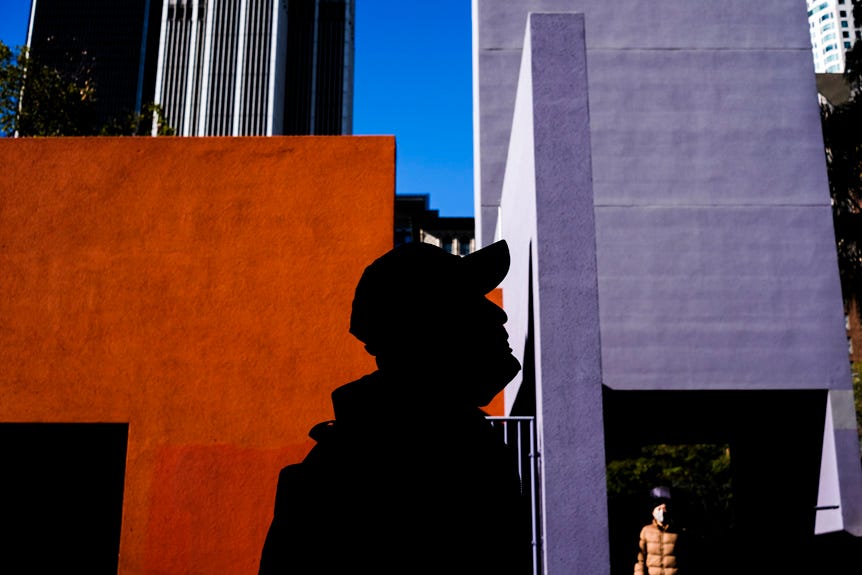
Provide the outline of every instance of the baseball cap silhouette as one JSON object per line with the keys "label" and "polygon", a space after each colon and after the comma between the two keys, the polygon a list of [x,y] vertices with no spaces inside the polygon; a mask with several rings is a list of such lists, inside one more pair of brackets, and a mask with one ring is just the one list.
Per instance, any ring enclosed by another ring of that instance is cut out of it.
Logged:
{"label": "baseball cap silhouette", "polygon": [[408,243],[397,246],[368,265],[361,276],[356,288],[352,308],[349,331],[374,353],[387,344],[399,338],[405,338],[410,330],[438,326],[447,321],[451,321],[453,312],[466,297],[487,294],[500,284],[508,272],[510,261],[509,248],[504,239],[464,256],[454,255],[439,247],[426,243]]}

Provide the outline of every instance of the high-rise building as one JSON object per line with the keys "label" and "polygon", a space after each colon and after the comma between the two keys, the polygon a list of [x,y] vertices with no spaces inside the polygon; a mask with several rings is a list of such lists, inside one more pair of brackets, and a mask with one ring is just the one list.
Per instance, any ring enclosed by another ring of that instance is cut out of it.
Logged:
{"label": "high-rise building", "polygon": [[346,134],[351,132],[352,90],[353,0],[165,0],[162,7],[160,44],[155,101],[163,106],[168,122],[180,135],[197,136],[219,135]]}
{"label": "high-rise building", "polygon": [[853,6],[858,0],[807,0],[808,18],[815,72],[820,73],[840,73],[844,71],[846,54],[857,40],[862,40],[862,32],[860,28],[861,22],[854,21]]}
{"label": "high-rise building", "polygon": [[96,87],[98,121],[102,123],[137,111],[152,101],[161,105],[169,125],[184,136],[352,134],[353,54],[354,0],[123,0],[32,0],[28,44],[35,58],[68,74],[86,64]]}
{"label": "high-rise building", "polygon": [[42,63],[57,69],[68,75],[86,72],[96,87],[95,120],[101,125],[112,119],[120,119],[130,113],[140,111],[142,105],[153,102],[158,41],[159,0],[39,0],[32,0],[27,42],[31,55]]}
{"label": "high-rise building", "polygon": [[355,0],[287,0],[288,23],[285,76],[284,120],[283,135],[315,134],[324,135],[352,134],[354,18]]}

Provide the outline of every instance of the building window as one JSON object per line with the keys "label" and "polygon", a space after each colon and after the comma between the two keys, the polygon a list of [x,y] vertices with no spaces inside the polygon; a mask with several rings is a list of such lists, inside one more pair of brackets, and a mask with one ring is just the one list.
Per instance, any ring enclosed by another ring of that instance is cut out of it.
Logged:
{"label": "building window", "polygon": [[851,43],[849,42],[844,42],[844,47],[849,50],[851,47]]}
{"label": "building window", "polygon": [[848,28],[848,24],[847,21],[842,21],[841,23],[841,27],[844,28]]}
{"label": "building window", "polygon": [[842,37],[845,38],[849,38],[849,32],[847,31],[843,31],[842,33]]}

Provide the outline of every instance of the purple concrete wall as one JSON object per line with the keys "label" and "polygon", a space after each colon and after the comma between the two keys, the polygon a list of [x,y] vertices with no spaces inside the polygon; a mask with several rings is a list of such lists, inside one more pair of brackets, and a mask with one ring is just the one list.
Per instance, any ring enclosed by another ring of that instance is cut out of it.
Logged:
{"label": "purple concrete wall", "polygon": [[[697,177],[696,167],[720,163],[743,156],[751,149],[759,151],[747,162],[757,162],[767,153],[784,165],[786,146],[823,146],[807,137],[792,137],[812,126],[810,119],[800,120],[797,99],[814,95],[815,83],[805,4],[800,0],[795,7],[784,0],[730,0],[719,3],[697,3],[686,0],[473,0],[474,36],[475,209],[478,241],[483,245],[491,242],[496,228],[526,17],[529,12],[572,12],[585,13],[587,48],[590,53],[590,101],[593,112],[594,175],[597,201],[628,191],[613,189],[613,174],[627,182],[626,190],[632,183],[631,173],[641,174],[642,163],[620,170],[618,159],[630,149],[660,144],[626,120],[647,111],[652,119],[659,110],[629,105],[645,87],[664,88],[660,105],[680,103],[681,109],[700,101],[704,110],[713,110],[744,130],[743,118],[754,117],[765,123],[776,119],[784,137],[763,148],[758,137],[741,147],[737,138],[729,157],[703,148],[687,149],[686,156],[702,164],[689,164],[688,176]],[[649,159],[660,159],[657,170],[673,167],[679,154],[673,153],[661,162],[663,147],[657,145]],[[710,111],[686,118],[690,129],[716,122]],[[776,171],[766,179],[778,184],[795,182],[788,172]],[[792,163],[804,177],[800,184],[820,177],[820,172]],[[732,66],[728,75],[719,68],[737,58],[752,60],[743,68]],[[697,53],[704,57],[700,62],[686,60]],[[742,110],[747,115],[736,119],[729,116]],[[800,64],[806,70],[804,79],[797,75]],[[759,78],[755,86],[745,87],[752,77]],[[781,102],[788,98],[795,101],[788,107]],[[756,114],[763,107],[768,108],[766,115]],[[796,63],[785,70],[787,61]]]}
{"label": "purple concrete wall", "polygon": [[[529,21],[514,116],[509,164],[501,197],[507,208],[500,216],[501,235],[511,243],[513,265],[503,287],[512,331],[524,335],[531,317],[535,328],[537,416],[539,429],[544,501],[543,519],[545,572],[592,575],[608,572],[609,559],[603,434],[602,430],[601,353],[590,154],[589,115],[583,17],[579,15],[533,14]],[[511,338],[522,354],[526,337]],[[532,287],[532,303],[524,287]]]}
{"label": "purple concrete wall", "polygon": [[572,10],[572,0],[530,0],[522,1],[472,0],[473,5],[474,133],[474,210],[476,225],[476,240],[478,245],[486,245],[493,241],[496,229],[511,126],[520,65],[526,15],[531,11],[559,12]]}
{"label": "purple concrete wall", "polygon": [[[578,513],[569,507],[572,486],[552,482],[567,473],[589,486],[596,470],[559,456],[575,457],[574,402],[593,406],[591,391],[579,387],[586,366],[613,390],[829,390],[829,408],[819,505],[839,503],[841,509],[818,515],[818,525],[862,535],[862,477],[852,415],[852,394],[822,141],[805,8],[779,0],[724,2],[715,6],[681,0],[602,2],[595,0],[498,1],[474,0],[474,32],[477,238],[482,246],[501,236],[513,243],[513,266],[505,287],[512,340],[524,355],[533,312],[539,416],[546,493],[548,553],[554,554],[555,518]],[[585,213],[572,211],[588,192],[594,199],[600,364],[580,339],[594,326],[569,322],[585,320],[590,300],[583,293]],[[523,33],[529,11],[582,13],[585,30],[586,87],[573,81],[568,95],[558,86],[562,77],[575,78],[584,56],[571,53],[581,36],[557,37],[558,45],[538,39],[535,27]],[[586,89],[589,127],[584,134],[567,128],[582,109]],[[578,552],[572,544],[567,558],[547,558],[565,573]],[[542,132],[538,118],[554,113],[556,132]],[[592,177],[586,181],[581,162],[589,159]],[[555,384],[558,376],[570,377],[570,387]],[[570,156],[557,153],[568,143]],[[531,49],[522,61],[522,45]],[[508,391],[513,397],[520,380]]]}
{"label": "purple concrete wall", "polygon": [[477,232],[483,245],[495,236],[505,156],[499,149],[508,139],[526,11],[566,9],[585,13],[589,76],[593,176],[605,383],[616,389],[850,388],[844,329],[816,91],[804,5],[792,10],[780,0],[705,7],[682,0],[605,2],[583,0],[504,2],[476,1],[477,126]]}

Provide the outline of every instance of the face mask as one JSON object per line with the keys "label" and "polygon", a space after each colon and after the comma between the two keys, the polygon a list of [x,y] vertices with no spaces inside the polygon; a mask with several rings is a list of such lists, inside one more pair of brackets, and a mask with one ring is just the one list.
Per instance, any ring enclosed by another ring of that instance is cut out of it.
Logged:
{"label": "face mask", "polygon": [[665,512],[661,509],[655,509],[653,512],[653,516],[658,522],[663,524],[665,519]]}

